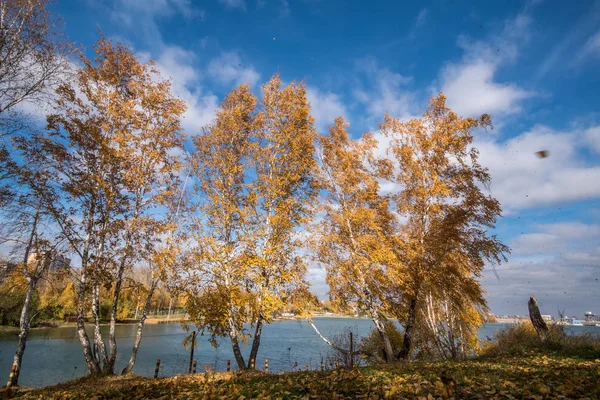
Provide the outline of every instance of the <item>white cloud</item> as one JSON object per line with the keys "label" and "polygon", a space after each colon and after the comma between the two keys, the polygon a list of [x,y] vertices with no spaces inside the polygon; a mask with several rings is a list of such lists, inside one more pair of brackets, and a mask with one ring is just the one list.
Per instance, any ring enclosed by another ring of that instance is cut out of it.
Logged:
{"label": "white cloud", "polygon": [[315,119],[315,124],[317,128],[321,133],[325,133],[327,127],[333,124],[335,118],[339,116],[343,116],[347,119],[347,111],[345,106],[337,94],[330,92],[322,92],[317,89],[312,87],[307,87],[307,96],[311,106],[311,113]]}
{"label": "white cloud", "polygon": [[597,32],[588,39],[581,49],[578,55],[578,59],[580,60],[589,56],[596,57],[600,57],[600,30]]}
{"label": "white cloud", "polygon": [[323,266],[317,265],[319,266],[313,266],[309,268],[307,274],[306,278],[310,283],[312,292],[316,294],[319,299],[327,299],[329,292],[329,287],[326,281],[326,271]]}
{"label": "white cloud", "polygon": [[[57,72],[56,78],[45,86],[43,91],[32,99],[27,97],[21,102],[15,105],[13,111],[17,112],[28,119],[36,125],[43,126],[46,124],[46,116],[50,114],[53,110],[54,105],[53,103],[58,97],[55,91],[60,84],[69,84],[74,86],[77,94],[80,98],[82,96],[76,83],[76,72],[81,66],[78,61],[72,59],[66,61],[64,68]],[[31,75],[32,65],[26,65],[23,69],[28,68]]]}
{"label": "white cloud", "polygon": [[[535,207],[600,197],[600,165],[595,164],[589,165],[582,161],[579,151],[585,140],[585,131],[558,132],[543,126],[537,126],[527,132],[501,143],[485,138],[476,140],[475,145],[480,150],[480,161],[482,165],[489,168],[492,179],[491,192],[501,203],[504,209],[510,212],[518,209]],[[550,153],[547,158],[538,158],[535,153],[544,149]]]}
{"label": "white cloud", "polygon": [[248,83],[253,86],[257,83],[260,77],[259,73],[251,66],[244,66],[238,53],[234,52],[225,52],[219,57],[211,61],[208,66],[208,73],[219,82],[223,84],[233,84],[238,85]]}
{"label": "white cloud", "polygon": [[544,233],[526,233],[518,236],[511,244],[512,254],[513,256],[517,255],[524,256],[538,254],[542,252],[546,252],[549,250],[561,248],[563,247],[563,243],[560,237],[554,234]]}
{"label": "white cloud", "polygon": [[111,3],[108,2],[109,12],[112,19],[122,25],[132,30],[149,43],[162,45],[162,37],[156,20],[180,15],[187,19],[203,18],[205,14],[204,10],[199,9],[193,6],[191,0],[148,0],[144,1],[134,0],[115,0]]}
{"label": "white cloud", "polygon": [[[552,70],[568,67],[576,66],[589,56],[594,54],[594,45],[599,42],[596,42],[595,36],[588,37],[589,33],[596,30],[600,21],[600,2],[596,1],[592,5],[580,18],[571,23],[571,27],[554,46],[542,62],[539,67],[536,74],[536,80],[540,80],[546,76]],[[588,39],[582,47],[579,43]]]}
{"label": "white cloud", "polygon": [[[502,142],[495,136],[484,133],[477,133],[474,145],[479,151],[479,162],[488,169],[492,179],[490,190],[492,195],[499,200],[506,215],[525,209],[564,204],[568,202],[600,198],[600,160],[586,160],[582,157],[581,150],[595,139],[591,137],[598,134],[600,127],[563,132],[553,130],[544,126],[536,126],[527,132]],[[380,142],[377,151],[378,156],[385,157],[389,139],[380,133],[376,133],[375,138]],[[382,180],[381,189],[383,193],[399,190],[399,185]],[[530,246],[534,246],[537,241],[549,238],[533,235],[522,239]],[[541,158],[535,153],[544,150],[548,152],[547,158]]]}
{"label": "white cloud", "polygon": [[204,12],[195,8],[190,0],[147,0],[143,2],[136,0],[115,0],[115,12],[120,12],[124,13],[128,11],[135,11],[137,14],[130,14],[126,21],[132,22],[131,17],[135,18],[140,13],[149,14],[158,17],[168,17],[178,13],[182,15],[186,18],[190,18],[198,16],[204,15]]}
{"label": "white cloud", "polygon": [[600,225],[591,225],[578,222],[562,222],[564,223],[542,224],[535,226],[536,232],[522,234],[516,237],[511,244],[512,252],[512,256],[523,256],[551,254],[555,255],[560,253],[570,257],[583,258],[579,252],[572,253],[568,253],[569,249],[573,247],[573,241],[579,242],[600,237]]}
{"label": "white cloud", "polygon": [[291,12],[290,6],[288,0],[280,0],[280,14],[282,17],[289,16]]}
{"label": "white cloud", "polygon": [[426,23],[429,17],[429,10],[426,8],[422,8],[419,12],[415,18],[411,26],[408,34],[405,39],[400,39],[396,39],[389,43],[399,43],[406,39],[411,40],[416,39],[418,33],[423,27]]}
{"label": "white cloud", "polygon": [[441,89],[448,98],[448,106],[461,115],[472,117],[485,113],[500,114],[508,114],[519,112],[521,101],[535,94],[512,83],[502,83],[495,80],[496,73],[503,64],[514,62],[518,56],[519,44],[528,39],[530,19],[526,16],[521,14],[515,18],[507,21],[502,32],[483,41],[471,41],[465,37],[460,37],[457,44],[465,50],[461,62],[446,65],[440,73]]}
{"label": "white cloud", "polygon": [[392,71],[385,67],[380,67],[374,59],[368,58],[360,60],[357,64],[358,71],[363,73],[366,78],[364,88],[357,88],[353,93],[355,100],[364,105],[368,116],[371,121],[381,121],[386,112],[393,117],[407,118],[414,115],[415,108],[416,104],[413,93],[403,87],[413,79]]}
{"label": "white cloud", "polygon": [[211,122],[214,118],[216,109],[218,105],[218,98],[212,93],[204,93],[201,86],[201,78],[195,65],[196,57],[194,53],[177,46],[169,46],[164,48],[156,60],[157,66],[164,78],[168,78],[172,79],[172,89],[174,94],[186,102],[187,110],[184,116],[183,126],[187,134],[196,134],[200,132],[201,127]]}
{"label": "white cloud", "polygon": [[580,222],[561,222],[563,223],[542,224],[538,227],[552,235],[559,237],[563,240],[579,240],[587,238],[594,238],[600,236],[600,225],[585,224]]}
{"label": "white cloud", "polygon": [[[600,198],[600,160],[583,157],[582,149],[592,145],[598,147],[600,132],[600,126],[584,129],[575,129],[568,131],[558,131],[539,125],[520,135],[501,142],[498,136],[482,132],[476,134],[474,145],[479,151],[479,162],[488,169],[492,179],[489,193],[500,201],[505,215],[512,214],[520,210],[563,204],[576,201]],[[377,132],[374,137],[379,141],[376,156],[385,157],[389,142],[388,138]],[[535,246],[538,241],[550,239],[536,234],[522,238],[527,247]],[[381,192],[386,193],[399,190],[399,185],[386,181],[381,181]],[[541,158],[535,153],[546,150],[548,157]]]}
{"label": "white cloud", "polygon": [[585,137],[587,141],[587,143],[592,150],[599,154],[600,154],[600,126],[596,126],[590,128],[585,131]]}
{"label": "white cloud", "polygon": [[428,17],[428,9],[424,8],[425,9],[421,9],[415,20],[415,25],[416,27],[420,27],[424,25]]}
{"label": "white cloud", "polygon": [[597,289],[600,281],[599,265],[575,265],[566,257],[553,257],[538,259],[511,261],[496,268],[497,279],[491,268],[485,271],[482,285],[487,294],[488,303],[492,311],[498,314],[515,313],[522,315],[528,315],[527,302],[530,296],[536,296],[539,302],[542,313],[556,315],[558,309],[565,309],[568,315],[582,315],[600,304],[600,293]]}
{"label": "white cloud", "polygon": [[484,113],[499,114],[508,114],[520,111],[520,101],[529,97],[533,94],[510,83],[499,83],[494,81],[494,76],[498,66],[492,63],[481,60],[477,60],[463,64],[447,66],[442,73],[443,86],[442,90],[447,97],[449,107],[461,115],[468,116],[477,116]]}
{"label": "white cloud", "polygon": [[600,235],[600,225],[577,222],[563,222],[565,223],[543,224],[534,227],[534,232],[520,235],[512,242],[513,254],[509,262],[496,268],[499,280],[490,268],[484,272],[483,285],[487,292],[491,308],[495,313],[518,313],[527,316],[527,300],[532,294],[538,298],[543,313],[556,315],[558,308],[567,310],[568,315],[581,315],[600,302],[600,293],[597,289],[600,277],[600,247],[598,239]]}
{"label": "white cloud", "polygon": [[194,94],[190,92],[186,92],[181,98],[186,102],[187,108],[182,125],[184,127],[186,134],[191,135],[199,134],[203,126],[207,125],[213,121],[215,117],[215,112],[219,102],[218,98],[214,94],[209,94],[202,96]]}
{"label": "white cloud", "polygon": [[593,53],[596,55],[600,55],[600,31],[597,31],[593,36],[589,38],[584,47],[588,52]]}
{"label": "white cloud", "polygon": [[531,18],[525,14],[518,14],[517,16],[504,22],[502,30],[484,39],[479,40],[475,40],[463,35],[459,36],[457,42],[458,46],[464,50],[462,62],[473,62],[481,60],[497,65],[514,63],[519,57],[520,48],[529,41],[531,34]]}
{"label": "white cloud", "polygon": [[219,0],[219,2],[223,4],[226,8],[231,9],[238,9],[246,11],[245,10],[247,9],[246,2],[245,0]]}
{"label": "white cloud", "polygon": [[[589,251],[580,251],[568,252],[563,255],[564,260],[568,262],[571,265],[584,266],[598,268],[600,267],[600,247],[590,249]],[[598,235],[594,236],[594,238],[598,239]]]}
{"label": "white cloud", "polygon": [[159,69],[169,78],[173,79],[173,85],[179,87],[184,87],[190,84],[196,83],[200,78],[198,71],[193,64],[196,59],[195,53],[178,46],[170,46],[164,48],[157,59],[155,60]]}

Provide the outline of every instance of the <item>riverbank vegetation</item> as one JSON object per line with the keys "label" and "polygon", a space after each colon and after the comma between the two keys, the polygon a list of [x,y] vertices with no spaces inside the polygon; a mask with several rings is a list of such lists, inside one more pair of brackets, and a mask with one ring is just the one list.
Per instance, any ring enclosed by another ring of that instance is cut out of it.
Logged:
{"label": "riverbank vegetation", "polygon": [[564,325],[550,325],[548,336],[541,340],[533,325],[528,321],[508,326],[496,332],[493,337],[482,343],[480,355],[484,357],[509,356],[524,356],[539,353],[547,353],[559,356],[574,357],[586,359],[600,359],[600,336],[589,333],[584,333],[577,335],[569,334]]}
{"label": "riverbank vegetation", "polygon": [[267,375],[259,371],[236,373],[212,373],[153,379],[131,376],[94,379],[86,378],[47,388],[15,392],[14,397],[28,399],[133,398],[197,398],[250,399],[261,398],[302,399],[309,398],[326,399],[361,398],[370,399],[403,398],[414,399],[449,398],[472,399],[505,399],[524,398],[533,399],[556,398],[598,398],[600,394],[599,378],[600,361],[540,354],[524,356],[505,356],[494,358],[439,362],[416,362],[374,367],[276,374]]}
{"label": "riverbank vegetation", "polygon": [[[69,268],[62,268],[49,271],[37,285],[32,297],[31,306],[31,327],[59,326],[76,322],[76,305],[77,299],[75,290],[77,282],[70,273]],[[27,280],[20,269],[14,269],[0,284],[0,325],[6,327],[19,327],[21,310],[28,288]],[[149,288],[148,271],[142,268],[132,268],[125,276],[126,285],[123,289],[117,312],[117,321],[122,322],[139,319]],[[148,318],[164,318],[176,314],[182,317],[185,313],[184,307],[185,299],[169,292],[162,282],[155,290],[148,312]],[[110,288],[100,287],[100,309],[99,318],[102,324],[110,321],[110,308],[111,292]],[[92,314],[88,311],[86,318],[91,320]]]}

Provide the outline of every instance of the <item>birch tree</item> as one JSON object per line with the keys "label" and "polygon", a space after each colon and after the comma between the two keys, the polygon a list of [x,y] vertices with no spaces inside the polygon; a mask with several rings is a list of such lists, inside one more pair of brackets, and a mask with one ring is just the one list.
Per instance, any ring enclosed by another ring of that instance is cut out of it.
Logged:
{"label": "birch tree", "polygon": [[39,239],[38,224],[40,216],[38,211],[34,217],[31,228],[31,234],[26,244],[22,265],[22,271],[27,281],[27,287],[26,296],[22,306],[19,327],[20,330],[16,353],[13,359],[13,365],[15,368],[15,373],[13,377],[12,384],[17,386],[22,367],[22,359],[24,354],[32,320],[32,302],[33,296],[37,289],[38,283],[49,271],[52,265],[55,264],[61,260],[58,252],[56,252],[55,247],[46,242]]}
{"label": "birch tree", "polygon": [[24,102],[30,102],[38,106],[48,105],[51,101],[55,89],[65,82],[70,72],[69,58],[73,53],[74,49],[68,42],[59,28],[60,22],[49,10],[50,0],[0,0],[0,120],[5,121],[9,112],[14,111],[16,106]]}
{"label": "birch tree", "polygon": [[0,207],[5,206],[16,197],[14,184],[15,176],[10,166],[12,147],[7,139],[26,130],[32,128],[26,110],[50,110],[55,89],[68,80],[72,74],[70,59],[75,53],[76,49],[68,41],[60,29],[60,20],[49,11],[50,0],[0,0]]}
{"label": "birch tree", "polygon": [[373,135],[367,134],[360,140],[352,140],[347,132],[348,124],[339,116],[329,130],[329,136],[320,136],[320,187],[324,190],[325,196],[320,208],[324,218],[315,224],[315,247],[318,260],[325,265],[331,300],[343,307],[353,304],[372,319],[383,344],[384,362],[392,362],[396,357],[385,328],[389,304],[388,299],[396,277],[389,268],[399,261],[392,250],[390,238],[394,235],[394,220],[388,199],[382,196],[378,178],[379,170],[383,165],[378,165],[373,152],[378,144]]}
{"label": "birch tree", "polygon": [[308,285],[305,279],[307,270],[306,259],[299,254],[299,250],[304,244],[298,230],[310,220],[313,201],[316,195],[316,174],[315,143],[317,136],[306,95],[306,86],[302,83],[292,83],[284,87],[278,74],[263,86],[262,110],[257,114],[261,124],[253,147],[252,158],[256,178],[252,184],[252,189],[255,194],[253,207],[256,230],[254,241],[255,251],[251,275],[253,291],[256,295],[256,323],[250,358],[256,360],[263,324],[272,322],[276,311],[281,309],[288,302],[309,303],[312,297],[308,295]]}
{"label": "birch tree", "polygon": [[[457,326],[453,321],[445,321],[431,313],[446,310],[454,318],[462,318],[463,330],[461,335],[472,335],[483,319],[472,318],[473,310],[485,310],[486,304],[478,279],[486,263],[501,263],[509,249],[494,235],[489,234],[501,212],[500,203],[484,191],[491,181],[490,173],[478,163],[478,150],[473,145],[472,130],[491,127],[491,118],[486,113],[477,119],[460,117],[445,105],[446,97],[442,94],[433,98],[422,118],[406,121],[386,115],[380,129],[390,140],[388,165],[396,167],[387,176],[397,187],[390,195],[394,209],[403,222],[395,238],[395,249],[401,265],[404,284],[394,308],[404,330],[403,348],[397,357],[407,359],[413,348],[413,336],[416,329],[425,329],[449,322],[448,328],[453,329]],[[456,311],[465,310],[469,316]]]}
{"label": "birch tree", "polygon": [[[287,303],[307,294],[306,265],[297,252],[301,242],[297,235],[298,229],[310,215],[308,204],[314,197],[314,146],[315,134],[304,85],[295,83],[284,87],[276,75],[263,86],[263,99],[259,102],[246,85],[236,88],[226,97],[217,113],[216,121],[195,139],[194,171],[197,179],[200,214],[197,219],[194,234],[197,245],[189,255],[183,275],[183,285],[188,293],[188,310],[195,324],[210,332],[213,341],[218,336],[229,336],[239,369],[251,368],[259,349],[262,330]],[[246,359],[240,349],[240,342],[247,342],[252,338],[250,356]],[[244,324],[249,324],[254,332],[248,332]]]}
{"label": "birch tree", "polygon": [[50,176],[45,169],[45,163],[37,163],[19,162],[17,157],[11,157],[6,163],[7,172],[12,178],[11,201],[1,207],[3,224],[12,226],[5,231],[2,240],[5,244],[12,247],[12,252],[16,257],[20,257],[21,276],[25,279],[27,286],[21,309],[19,321],[19,338],[13,364],[16,370],[11,384],[17,385],[22,368],[22,361],[26,346],[32,318],[39,313],[39,309],[32,317],[34,295],[38,295],[38,283],[47,277],[51,265],[58,266],[58,261],[64,259],[59,251],[63,238],[55,236],[55,231],[52,227],[51,216],[44,203],[44,189]]}
{"label": "birch tree", "polygon": [[[143,246],[154,238],[161,237],[170,226],[166,215],[152,211],[170,200],[178,187],[179,164],[177,153],[181,147],[180,119],[185,109],[184,103],[170,94],[170,82],[162,80],[152,63],[142,65],[127,47],[102,38],[95,45],[96,56],[93,61],[82,56],[83,67],[78,71],[76,87],[65,85],[60,87],[54,113],[48,117],[48,134],[18,139],[18,148],[28,162],[45,164],[51,177],[44,193],[45,206],[51,213],[63,236],[80,261],[77,315],[77,330],[89,373],[113,374],[117,351],[115,328],[117,311],[125,269],[141,259],[144,253]],[[100,291],[102,284],[112,288],[108,350],[100,332]],[[86,303],[90,293],[94,323],[94,350],[85,328]]]}
{"label": "birch tree", "polygon": [[[52,230],[48,229],[48,216],[45,212],[40,201],[34,197],[35,193],[28,193],[15,202],[15,207],[4,215],[15,227],[8,242],[13,245],[12,253],[21,256],[20,269],[20,277],[24,278],[26,286],[24,291],[25,295],[20,305],[19,334],[16,351],[13,360],[15,371],[11,384],[17,386],[22,367],[22,362],[30,330],[32,320],[41,310],[35,311],[34,304],[34,296],[38,294],[38,287],[41,280],[47,277],[51,268],[64,267],[68,261],[59,253],[61,240],[52,238]],[[34,204],[30,204],[33,200]]]}
{"label": "birch tree", "polygon": [[214,337],[227,335],[230,339],[234,355],[240,369],[246,368],[246,363],[240,349],[240,341],[246,342],[248,338],[243,323],[256,321],[246,306],[251,300],[251,294],[247,288],[249,267],[246,257],[252,250],[252,244],[248,236],[253,230],[251,218],[251,193],[247,183],[249,168],[250,145],[257,128],[256,117],[257,100],[246,84],[234,89],[225,98],[218,111],[215,123],[205,128],[202,135],[194,139],[196,151],[193,158],[193,169],[198,182],[196,189],[200,200],[201,216],[194,223],[194,235],[197,247],[193,252],[190,271],[184,277],[184,286],[189,294],[188,308],[193,320],[201,329],[209,331],[215,345]]}

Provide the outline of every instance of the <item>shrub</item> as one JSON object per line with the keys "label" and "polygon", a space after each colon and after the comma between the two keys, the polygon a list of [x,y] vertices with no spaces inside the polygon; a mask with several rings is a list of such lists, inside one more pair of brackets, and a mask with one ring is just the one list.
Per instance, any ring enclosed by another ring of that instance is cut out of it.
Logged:
{"label": "shrub", "polygon": [[[367,337],[366,337],[361,340],[359,349],[366,354],[377,354],[380,358],[384,359],[383,344],[380,335],[377,329],[372,329]],[[402,347],[403,341],[403,332],[393,322],[387,321],[385,324],[385,330],[390,340],[394,354],[398,353]],[[376,361],[374,357],[367,357],[366,360],[369,363],[373,363]]]}
{"label": "shrub", "polygon": [[546,340],[542,341],[538,336],[531,322],[527,321],[504,328],[495,333],[492,339],[483,343],[481,354],[483,356],[516,355],[524,355],[532,353],[554,353],[567,356],[574,356],[589,359],[593,359],[600,358],[600,335],[594,335],[589,333],[585,333],[576,335],[568,333],[563,325],[553,325],[549,326],[550,330]]}
{"label": "shrub", "polygon": [[[20,318],[28,287],[28,283],[20,268],[16,268],[6,277],[4,281],[0,283],[0,325],[4,325],[16,327],[20,327]],[[34,314],[38,307],[39,303],[39,295],[35,291],[31,304],[31,314]]]}
{"label": "shrub", "polygon": [[100,304],[100,308],[99,309],[100,313],[99,317],[101,321],[106,321],[110,320],[112,304],[109,302],[104,302]]}
{"label": "shrub", "polygon": [[[326,356],[326,363],[331,367],[337,365],[348,368],[352,366],[361,366],[362,358],[357,354],[350,354],[346,352],[342,352],[335,349],[331,349]],[[350,332],[353,332],[353,344],[355,353],[359,348],[359,343],[362,343],[356,331],[346,328],[342,333],[331,336],[331,342],[337,347],[346,350],[350,350]]]}

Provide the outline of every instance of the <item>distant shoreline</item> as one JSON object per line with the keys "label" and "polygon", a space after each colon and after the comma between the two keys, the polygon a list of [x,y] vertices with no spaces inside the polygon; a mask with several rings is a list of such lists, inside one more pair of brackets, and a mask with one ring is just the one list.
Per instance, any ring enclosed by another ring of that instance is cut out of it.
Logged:
{"label": "distant shoreline", "polygon": [[[167,319],[166,317],[160,318],[148,318],[145,322],[146,325],[168,324],[177,324],[185,322],[191,322],[191,320],[181,318],[181,315],[176,317]],[[358,316],[343,314],[332,313],[327,315],[323,314],[313,315],[313,319],[370,319],[365,316]],[[43,326],[33,327],[30,330],[43,330],[55,328],[76,328],[76,322],[63,322],[59,323],[55,322]],[[516,324],[530,320],[525,318],[498,318],[494,321],[489,321],[485,323],[510,324]],[[6,326],[0,325],[0,334],[18,334],[20,331],[19,327]],[[281,316],[273,319],[276,321],[300,321],[305,319],[297,316]],[[139,320],[128,319],[117,322],[117,325],[131,325],[139,323]],[[558,324],[568,326],[581,326],[581,325],[557,321],[546,321],[550,324]],[[102,322],[100,326],[108,326],[109,322]],[[582,326],[600,326],[591,324],[584,323]],[[92,321],[87,321],[86,325],[93,325]]]}
{"label": "distant shoreline", "polygon": [[[600,326],[600,322],[596,322],[592,321],[593,322],[584,321],[580,324],[575,324],[562,321],[551,320],[547,320],[546,323],[550,325],[554,325],[554,324],[558,325],[573,326]],[[512,324],[517,324],[523,322],[529,321],[530,318],[524,317],[522,318],[496,318],[496,321],[491,323]]]}
{"label": "distant shoreline", "polygon": [[[314,318],[325,319],[336,319],[334,318],[341,319],[368,319],[368,317],[362,316],[357,316],[345,314],[329,314],[331,315],[317,314],[319,315],[315,315],[311,316]],[[282,316],[275,318],[276,321],[285,320],[303,320],[306,318],[301,318],[298,316]]]}
{"label": "distant shoreline", "polygon": [[524,322],[528,320],[528,318],[499,318],[497,316],[495,322],[491,322],[493,323],[512,324],[517,324],[521,322]]}
{"label": "distant shoreline", "polygon": [[[61,322],[55,321],[41,326],[30,327],[30,330],[42,330],[60,328],[76,328],[76,322]],[[144,325],[168,324],[172,324],[191,321],[188,319],[183,319],[180,317],[166,319],[168,318],[147,318]],[[0,334],[17,334],[21,331],[19,327],[0,325]],[[140,320],[129,319],[116,322],[116,325],[131,325],[138,324]],[[86,326],[93,326],[93,322],[86,319]],[[99,326],[109,326],[109,322],[102,322]]]}

